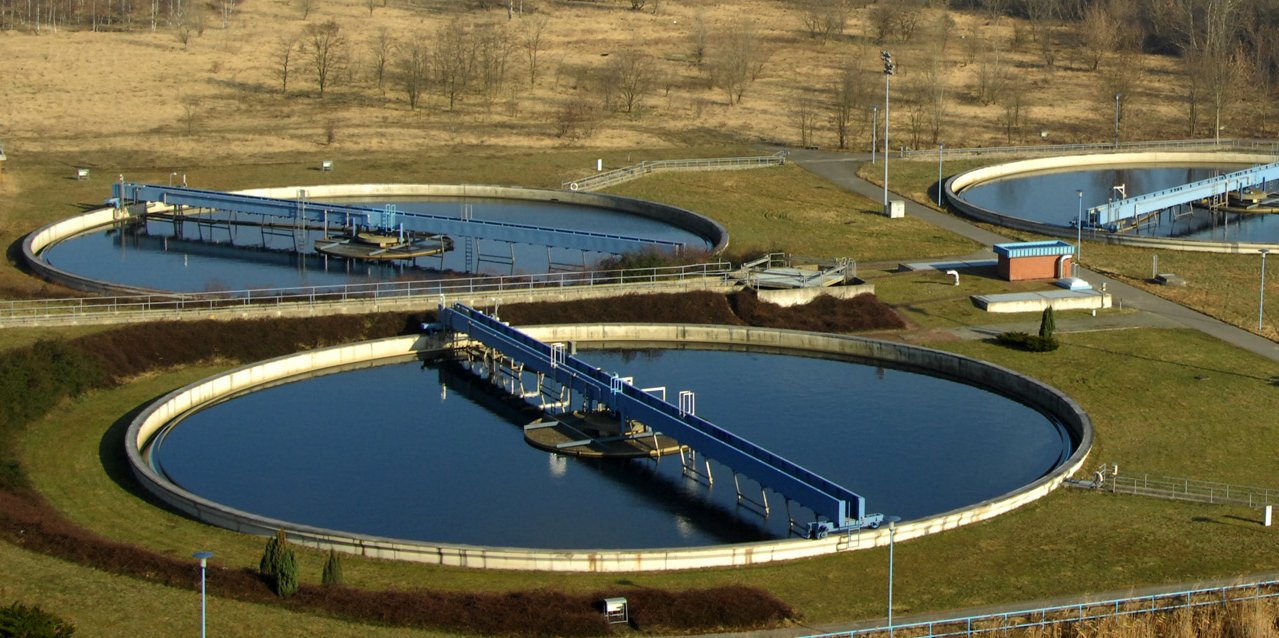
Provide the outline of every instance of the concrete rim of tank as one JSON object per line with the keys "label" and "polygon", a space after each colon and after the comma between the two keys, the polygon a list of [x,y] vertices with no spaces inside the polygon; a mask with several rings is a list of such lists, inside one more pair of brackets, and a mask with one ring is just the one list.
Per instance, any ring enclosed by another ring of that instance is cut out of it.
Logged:
{"label": "concrete rim of tank", "polygon": [[[1214,165],[1222,163],[1261,164],[1279,160],[1276,155],[1238,152],[1132,152],[1048,157],[1004,163],[975,169],[954,175],[944,181],[943,191],[949,206],[968,217],[1017,230],[1070,239],[1076,238],[1075,228],[1039,222],[1001,213],[969,202],[962,197],[963,190],[997,179],[1032,173],[1139,165],[1158,166]],[[1253,253],[1263,248],[1279,250],[1279,244],[1205,241],[1105,233],[1090,238],[1121,245],[1198,252],[1237,253]]]}
{"label": "concrete rim of tank", "polygon": [[[633,572],[740,566],[811,557],[887,545],[888,528],[836,534],[821,540],[793,539],[687,548],[625,549],[542,549],[444,544],[362,535],[296,524],[227,507],[184,490],[155,470],[148,461],[147,447],[174,420],[228,396],[309,373],[355,365],[375,365],[438,350],[442,345],[438,337],[411,335],[308,351],[243,366],[177,389],[146,407],[129,425],[124,443],[132,471],[144,487],[169,507],[201,522],[245,533],[267,536],[282,528],[299,544],[379,558],[476,568],[580,572]],[[1070,432],[1075,448],[1069,458],[1048,473],[1025,486],[972,505],[896,525],[896,537],[901,541],[992,518],[1045,496],[1083,467],[1093,442],[1093,428],[1089,417],[1076,402],[1056,389],[1012,370],[963,356],[915,346],[860,337],[798,331],[744,327],[677,324],[584,324],[528,327],[524,330],[541,341],[640,346],[664,344],[703,344],[827,355],[882,362],[922,371],[998,391],[1054,417]]]}
{"label": "concrete rim of tank", "polygon": [[[299,190],[306,190],[308,198],[399,197],[465,197],[550,202],[555,201],[615,210],[664,222],[703,238],[712,244],[710,251],[716,255],[728,247],[728,231],[715,220],[682,208],[639,199],[599,193],[482,185],[396,184],[343,184],[262,188],[231,191],[240,194],[290,199],[295,198]],[[34,273],[47,280],[75,289],[104,294],[157,295],[199,297],[199,292],[178,292],[129,286],[75,274],[54,266],[40,257],[42,251],[61,241],[98,230],[129,217],[129,212],[118,213],[113,207],[104,207],[44,226],[26,235],[22,243],[23,258]],[[152,204],[148,212],[164,211],[167,206]]]}

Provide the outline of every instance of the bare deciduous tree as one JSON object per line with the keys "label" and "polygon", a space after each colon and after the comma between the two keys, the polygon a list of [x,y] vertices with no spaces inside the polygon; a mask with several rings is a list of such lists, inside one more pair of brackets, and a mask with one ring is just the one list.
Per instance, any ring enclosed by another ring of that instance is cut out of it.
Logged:
{"label": "bare deciduous tree", "polygon": [[1024,114],[1027,107],[1026,101],[1028,92],[1026,86],[1020,83],[1009,83],[1000,93],[998,101],[1001,108],[1001,120],[1004,127],[1007,143],[1012,144],[1020,143],[1024,136]]}
{"label": "bare deciduous tree", "polygon": [[606,71],[608,81],[614,83],[620,100],[619,105],[624,112],[631,113],[638,108],[644,96],[651,92],[657,77],[655,59],[637,46],[625,49],[610,58]]}
{"label": "bare deciduous tree", "polygon": [[710,31],[706,21],[704,12],[699,6],[694,15],[693,22],[690,34],[692,48],[691,55],[692,61],[694,65],[700,67],[704,62],[708,50],[710,38]]}
{"label": "bare deciduous tree", "polygon": [[509,61],[513,48],[512,39],[502,24],[489,22],[477,25],[471,37],[473,42],[475,75],[477,80],[477,87],[486,109],[490,109],[509,79]]}
{"label": "bare deciduous tree", "polygon": [[865,118],[861,117],[866,105],[873,101],[872,94],[877,86],[876,75],[849,63],[843,67],[833,87],[832,112],[832,122],[835,128],[838,148],[843,149],[847,148],[850,140],[860,136],[860,130],[865,128]]}
{"label": "bare deciduous tree", "polygon": [[543,47],[543,36],[550,20],[544,15],[540,14],[521,21],[520,28],[521,42],[523,46],[528,67],[530,86],[535,85],[538,71],[539,55]]}
{"label": "bare deciduous tree", "polygon": [[421,97],[426,91],[430,76],[430,66],[431,52],[425,37],[410,37],[403,45],[398,48],[398,55],[396,65],[396,74],[400,85],[405,92],[411,110],[415,110],[420,103]]}
{"label": "bare deciduous tree", "polygon": [[851,8],[849,0],[803,0],[799,8],[801,20],[804,28],[812,39],[816,39],[823,45],[832,38],[843,34],[847,24]]}
{"label": "bare deciduous tree", "polygon": [[385,94],[384,85],[387,65],[390,56],[395,47],[395,41],[387,29],[381,27],[369,44],[369,51],[373,76],[380,91]]}
{"label": "bare deciduous tree", "polygon": [[739,103],[748,85],[758,78],[768,58],[768,53],[753,25],[745,20],[739,20],[729,27],[723,35],[715,41],[711,50],[710,75],[712,84],[726,92],[730,104]]}
{"label": "bare deciduous tree", "polygon": [[340,24],[331,19],[324,22],[308,25],[305,30],[304,36],[319,94],[322,98],[327,89],[339,79],[341,71],[345,68],[347,56],[347,41],[341,30]]}
{"label": "bare deciduous tree", "polygon": [[791,109],[791,118],[799,133],[800,147],[807,148],[816,146],[815,137],[815,131],[818,118],[818,109],[812,98],[802,92],[798,92],[792,96],[789,102]]}
{"label": "bare deciduous tree", "polygon": [[305,21],[309,18],[310,13],[317,7],[318,0],[298,0],[298,8],[301,15],[301,19]]}
{"label": "bare deciduous tree", "polygon": [[298,51],[300,41],[298,35],[281,35],[277,41],[274,54],[276,75],[281,83],[281,94],[287,96],[288,86],[292,65],[295,60],[295,55]]}
{"label": "bare deciduous tree", "polygon": [[1115,52],[1119,48],[1120,33],[1117,17],[1112,13],[1113,0],[1107,0],[1088,5],[1078,26],[1081,51],[1089,70],[1095,71],[1106,56]]}
{"label": "bare deciduous tree", "polygon": [[455,18],[437,28],[435,34],[431,65],[436,85],[448,101],[450,111],[454,109],[458,101],[471,84],[475,61],[473,42],[466,27],[459,18]]}

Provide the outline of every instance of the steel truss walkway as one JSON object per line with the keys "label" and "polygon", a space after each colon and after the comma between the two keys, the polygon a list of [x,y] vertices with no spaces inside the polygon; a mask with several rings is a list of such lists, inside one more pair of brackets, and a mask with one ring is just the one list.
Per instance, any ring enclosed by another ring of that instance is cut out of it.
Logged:
{"label": "steel truss walkway", "polygon": [[809,526],[809,537],[820,538],[831,532],[878,526],[885,519],[882,514],[866,515],[864,499],[859,495],[718,426],[635,386],[619,377],[596,368],[565,352],[562,346],[544,343],[481,312],[463,304],[439,308],[439,322],[446,331],[461,333],[523,364],[526,370],[544,375],[584,397],[603,404],[617,413],[620,419],[637,421],[668,436],[741,474],[813,510],[819,520]]}
{"label": "steel truss walkway", "polygon": [[303,199],[289,200],[171,186],[125,183],[113,184],[113,195],[119,207],[141,202],[157,202],[165,204],[286,218],[294,222],[315,222],[336,227],[353,224],[373,229],[409,231],[526,244],[533,244],[617,254],[652,248],[681,252],[685,244],[674,241],[492,221],[400,211],[393,204],[380,208],[316,202]]}
{"label": "steel truss walkway", "polygon": [[1225,196],[1230,192],[1261,185],[1279,178],[1279,163],[1271,163],[1183,185],[1102,204],[1088,209],[1084,224],[1099,227],[1112,232],[1131,227],[1152,213],[1202,199]]}

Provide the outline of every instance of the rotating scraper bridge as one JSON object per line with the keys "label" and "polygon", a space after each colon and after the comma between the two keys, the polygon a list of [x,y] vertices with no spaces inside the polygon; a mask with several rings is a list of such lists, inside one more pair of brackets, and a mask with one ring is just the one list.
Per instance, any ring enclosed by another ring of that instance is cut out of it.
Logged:
{"label": "rotating scraper bridge", "polygon": [[361,226],[379,231],[428,233],[516,243],[527,243],[616,254],[652,248],[679,253],[684,249],[684,243],[666,240],[503,222],[400,211],[392,204],[381,208],[307,201],[304,191],[299,191],[299,199],[291,200],[180,187],[122,182],[113,185],[113,203],[120,209],[152,203],[179,208],[184,207],[281,218],[289,225],[301,227],[309,223],[317,223],[327,227]]}
{"label": "rotating scraper bridge", "polygon": [[526,369],[542,375],[571,390],[614,411],[622,422],[634,420],[660,432],[742,474],[813,510],[819,518],[808,527],[809,538],[822,538],[832,532],[878,527],[885,517],[881,514],[865,514],[865,500],[856,493],[732,433],[694,414],[690,405],[674,405],[633,385],[625,379],[600,370],[565,352],[562,344],[545,343],[461,303],[439,309],[439,320],[443,328],[451,332],[462,333],[520,363]]}
{"label": "rotating scraper bridge", "polygon": [[1114,232],[1136,227],[1147,217],[1160,211],[1200,200],[1223,200],[1229,193],[1264,185],[1268,182],[1279,179],[1279,163],[1270,163],[1174,187],[1113,201],[1087,209],[1087,216],[1083,223],[1088,226]]}

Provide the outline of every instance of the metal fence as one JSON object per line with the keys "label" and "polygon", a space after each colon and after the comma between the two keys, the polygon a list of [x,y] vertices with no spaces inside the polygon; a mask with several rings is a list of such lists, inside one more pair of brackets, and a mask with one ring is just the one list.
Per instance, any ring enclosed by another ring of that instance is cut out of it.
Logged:
{"label": "metal fence", "polygon": [[1266,580],[1261,582],[1184,590],[1096,601],[1083,600],[1078,602],[1051,606],[952,618],[859,629],[844,632],[813,635],[808,638],[825,638],[871,636],[935,637],[972,636],[1095,620],[1112,617],[1129,616],[1271,598],[1279,596],[1279,581]]}
{"label": "metal fence", "polygon": [[598,173],[575,181],[565,182],[560,186],[564,189],[576,191],[594,191],[657,172],[675,171],[739,170],[781,165],[785,163],[786,152],[780,151],[772,155],[751,157],[666,160],[644,161],[635,165]]}
{"label": "metal fence", "polygon": [[1108,474],[1097,488],[1107,492],[1216,504],[1231,504],[1258,507],[1279,505],[1279,489],[1234,485],[1224,483],[1165,476]]}
{"label": "metal fence", "polygon": [[1014,156],[1069,155],[1093,153],[1131,151],[1172,150],[1195,151],[1226,150],[1279,154],[1279,141],[1244,139],[1204,139],[1198,140],[1142,141],[1115,143],[1087,144],[1026,145],[1025,146],[925,149],[900,150],[899,157],[906,159],[936,159],[940,153],[944,158],[987,156]]}
{"label": "metal fence", "polygon": [[425,301],[437,298],[554,290],[599,285],[633,285],[724,278],[732,269],[730,262],[711,262],[695,265],[617,270],[568,271],[539,274],[380,282],[361,284],[207,292],[5,301],[0,302],[0,326],[14,326],[127,317],[140,314],[152,315],[252,308],[256,309],[287,305],[313,305],[376,300],[408,300],[419,298]]}

